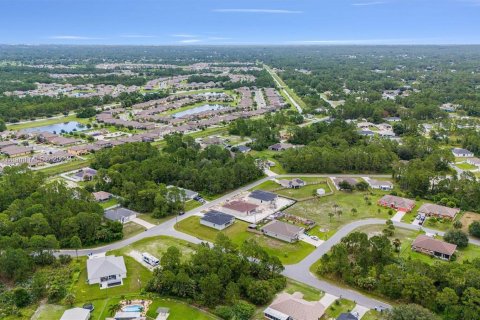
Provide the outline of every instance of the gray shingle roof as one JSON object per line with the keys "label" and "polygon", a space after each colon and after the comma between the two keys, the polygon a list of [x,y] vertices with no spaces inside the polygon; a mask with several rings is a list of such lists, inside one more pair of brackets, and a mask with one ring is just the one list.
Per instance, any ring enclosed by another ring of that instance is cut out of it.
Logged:
{"label": "gray shingle roof", "polygon": [[107,219],[115,221],[121,220],[123,218],[129,217],[137,214],[136,212],[126,208],[120,207],[119,208],[115,208],[111,209],[105,211],[104,215]]}
{"label": "gray shingle roof", "polygon": [[268,192],[261,190],[255,190],[250,193],[249,197],[260,200],[265,201],[271,201],[275,200],[278,196],[276,194],[269,192]]}
{"label": "gray shingle roof", "polygon": [[123,257],[109,256],[100,257],[89,259],[87,261],[87,269],[88,279],[96,279],[113,275],[126,273],[126,268]]}
{"label": "gray shingle roof", "polygon": [[200,219],[217,225],[223,225],[229,223],[233,220],[235,219],[234,216],[227,214],[224,213],[219,211],[212,210],[205,213],[205,215]]}

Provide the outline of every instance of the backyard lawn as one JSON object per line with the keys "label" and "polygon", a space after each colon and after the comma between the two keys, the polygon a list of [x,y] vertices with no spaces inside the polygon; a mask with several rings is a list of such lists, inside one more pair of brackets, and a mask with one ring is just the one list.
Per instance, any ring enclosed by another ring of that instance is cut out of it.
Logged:
{"label": "backyard lawn", "polygon": [[116,205],[119,204],[118,199],[117,199],[113,197],[112,198],[106,201],[98,203],[104,208],[105,209],[106,209]]}
{"label": "backyard lawn", "polygon": [[[317,226],[311,231],[309,231],[310,234],[320,236],[330,235],[335,232],[338,228],[352,221],[368,218],[381,218],[386,219],[390,218],[388,213],[389,209],[376,205],[377,200],[386,193],[377,191],[372,194],[360,192],[350,192],[336,191],[333,195],[326,196],[307,201],[299,202],[286,210],[287,213],[310,219],[317,222]],[[320,228],[323,234],[317,234]],[[364,200],[367,195],[368,200]],[[353,208],[357,212],[352,212]],[[329,213],[334,215],[329,217]]]}
{"label": "backyard lawn", "polygon": [[476,170],[477,168],[476,166],[463,162],[459,163],[456,163],[455,166],[462,170]]}
{"label": "backyard lawn", "polygon": [[[222,231],[227,236],[236,244],[241,245],[245,240],[254,239],[270,254],[277,256],[283,264],[293,264],[299,262],[311,252],[314,250],[314,246],[301,241],[291,244],[276,239],[253,233],[247,231],[248,223],[237,220],[233,225]],[[179,222],[175,227],[179,231],[183,232],[207,241],[214,242],[219,231],[215,229],[204,226],[200,224],[200,217],[196,216],[192,216]]]}
{"label": "backyard lawn", "polygon": [[188,319],[203,320],[218,319],[218,318],[199,309],[193,307],[181,301],[164,298],[160,299],[154,299],[146,315],[152,318],[152,319],[156,318],[157,314],[156,312],[157,308],[161,307],[170,309],[170,316],[167,318],[170,320],[184,320]]}
{"label": "backyard lawn", "polygon": [[66,306],[57,305],[49,304],[44,304],[46,305],[42,305],[38,308],[40,309],[37,315],[38,316],[31,319],[35,320],[45,320],[60,319],[67,308]]}
{"label": "backyard lawn", "polygon": [[139,293],[141,288],[144,287],[147,282],[151,277],[151,272],[140,264],[130,257],[124,255],[124,258],[127,270],[127,278],[123,280],[123,285],[111,288],[101,290],[98,284],[90,285],[87,282],[87,278],[86,259],[82,259],[81,267],[82,266],[79,278],[73,288],[73,293],[75,294],[77,303],[89,302],[88,301],[105,299],[113,296],[130,294],[135,293]]}
{"label": "backyard lawn", "polygon": [[333,318],[336,319],[340,314],[350,312],[354,308],[356,304],[352,301],[344,299],[338,299],[338,300],[331,304],[329,308],[326,310],[324,315],[321,319],[329,319]]}
{"label": "backyard lawn", "polygon": [[374,310],[369,310],[362,318],[362,320],[379,320],[384,319],[380,313],[379,312]]}

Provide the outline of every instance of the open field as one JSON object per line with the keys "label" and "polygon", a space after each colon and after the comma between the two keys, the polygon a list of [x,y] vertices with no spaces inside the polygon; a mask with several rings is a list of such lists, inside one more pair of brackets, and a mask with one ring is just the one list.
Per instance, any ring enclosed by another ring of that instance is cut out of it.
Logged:
{"label": "open field", "polygon": [[142,226],[134,222],[128,222],[123,225],[123,231],[124,239],[129,238],[138,234],[145,231],[145,227]]}
{"label": "open field", "polygon": [[468,170],[466,171],[472,170],[476,170],[477,168],[476,166],[463,162],[459,163],[456,163],[455,166],[462,170]]}
{"label": "open field", "polygon": [[314,196],[316,196],[317,192],[316,194],[317,189],[322,188],[327,192],[330,190],[328,185],[324,182],[319,182],[321,183],[310,184],[312,185],[307,185],[298,189],[296,189],[288,188],[276,191],[277,194],[298,200],[308,198]]}
{"label": "open field", "polygon": [[[227,236],[237,245],[241,245],[245,240],[254,239],[270,254],[277,256],[284,264],[293,264],[299,262],[311,252],[315,249],[313,246],[300,241],[292,244],[280,241],[276,239],[253,233],[247,231],[248,224],[245,222],[237,220],[233,225],[222,231]],[[193,216],[179,222],[175,227],[179,231],[192,235],[207,241],[214,242],[219,231],[215,229],[200,225],[200,217],[196,216]]]}
{"label": "open field", "polygon": [[[184,258],[188,257],[193,251],[196,245],[189,242],[174,238],[165,236],[158,236],[156,237],[146,238],[124,247],[121,249],[110,252],[109,254],[122,255],[129,255],[127,254],[134,250],[141,252],[147,252],[151,254],[160,259],[169,247],[173,246],[178,248],[182,253]],[[140,268],[144,268],[139,265],[138,266]]]}
{"label": "open field", "polygon": [[90,162],[89,160],[83,160],[77,159],[79,160],[74,160],[64,163],[58,165],[54,165],[46,168],[42,168],[38,170],[48,176],[51,176],[71,171],[83,168],[88,166]]}
{"label": "open field", "polygon": [[[287,213],[310,219],[317,222],[317,226],[313,230],[309,231],[309,234],[318,236],[324,239],[334,233],[341,226],[355,220],[370,218],[382,218],[386,219],[390,218],[388,213],[388,209],[376,205],[377,200],[385,193],[377,191],[372,194],[354,191],[350,192],[337,191],[332,195],[326,196],[307,201],[299,202],[286,210]],[[353,208],[358,212],[351,212]],[[364,199],[368,196],[368,200]]]}

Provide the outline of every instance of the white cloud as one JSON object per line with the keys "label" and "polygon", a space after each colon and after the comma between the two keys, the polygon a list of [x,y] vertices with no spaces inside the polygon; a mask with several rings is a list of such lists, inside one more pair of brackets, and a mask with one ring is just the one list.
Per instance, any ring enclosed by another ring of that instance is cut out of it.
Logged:
{"label": "white cloud", "polygon": [[304,12],[302,11],[291,10],[275,9],[216,9],[212,10],[215,12],[232,13],[256,13],[275,14],[299,14]]}
{"label": "white cloud", "polygon": [[351,5],[356,6],[368,6],[381,5],[387,3],[384,1],[375,1],[373,2],[368,2],[354,3]]}
{"label": "white cloud", "polygon": [[63,40],[96,40],[101,39],[103,38],[89,37],[85,36],[67,35],[58,35],[49,37],[50,39]]}
{"label": "white cloud", "polygon": [[180,43],[187,44],[201,42],[201,40],[199,39],[187,39],[178,41]]}
{"label": "white cloud", "polygon": [[125,38],[155,38],[156,36],[151,35],[135,34],[124,34],[120,35],[120,37]]}
{"label": "white cloud", "polygon": [[172,34],[171,37],[184,38],[194,38],[198,36],[191,34],[190,34]]}

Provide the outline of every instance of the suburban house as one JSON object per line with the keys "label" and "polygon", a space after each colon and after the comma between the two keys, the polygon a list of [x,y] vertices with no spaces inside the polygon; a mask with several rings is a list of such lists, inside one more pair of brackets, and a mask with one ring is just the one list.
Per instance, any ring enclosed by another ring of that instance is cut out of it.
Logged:
{"label": "suburban house", "polygon": [[367,136],[371,137],[374,136],[374,132],[370,130],[360,130],[359,129],[358,134],[362,136]]}
{"label": "suburban house", "polygon": [[123,207],[116,207],[118,208],[114,208],[106,210],[105,209],[104,216],[105,218],[113,221],[117,221],[122,223],[123,224],[124,224],[132,220],[137,217],[137,212],[131,210]]}
{"label": "suburban house", "polygon": [[440,240],[435,239],[425,235],[419,235],[413,242],[411,246],[412,250],[423,253],[445,260],[450,260],[452,256],[456,250],[457,246],[455,244],[451,244]]}
{"label": "suburban house", "polygon": [[366,179],[367,182],[372,189],[377,189],[386,191],[391,190],[393,190],[393,183],[389,181],[385,180],[386,181],[380,180],[370,179]]}
{"label": "suburban house", "polygon": [[75,179],[78,181],[91,181],[93,178],[97,173],[98,172],[94,169],[90,168],[84,168],[75,173],[73,177]]}
{"label": "suburban house", "polygon": [[466,149],[460,148],[454,148],[453,147],[452,152],[455,157],[474,157],[474,153]]}
{"label": "suburban house", "polygon": [[255,212],[258,207],[258,205],[240,200],[236,200],[234,201],[228,202],[222,206],[222,211],[229,214],[235,215],[240,214],[245,215],[249,215],[255,213]]}
{"label": "suburban house", "polygon": [[235,217],[231,215],[223,213],[223,212],[212,210],[211,210],[204,214],[204,215],[200,220],[200,224],[219,230],[223,230],[231,225],[235,222]]}
{"label": "suburban house", "polygon": [[90,317],[90,310],[82,308],[77,307],[75,308],[69,309],[65,311],[60,319],[61,320],[88,320]]}
{"label": "suburban house", "polygon": [[301,293],[297,292],[291,295],[287,293],[280,293],[274,301],[264,311],[264,318],[272,320],[318,320],[325,314],[325,308],[319,301],[315,302],[305,301]]}
{"label": "suburban house", "polygon": [[268,149],[272,151],[282,151],[290,149],[295,147],[295,146],[289,143],[276,143],[276,144],[269,146]]}
{"label": "suburban house", "polygon": [[243,153],[247,153],[251,151],[251,148],[244,145],[241,145],[236,147],[238,151],[238,152]]}
{"label": "suburban house", "polygon": [[[178,187],[177,188],[185,193],[185,201],[194,199],[194,198],[198,197],[199,194],[197,192],[190,190]],[[174,188],[175,186],[170,185],[166,187],[168,188],[166,189]]]}
{"label": "suburban house", "polygon": [[343,182],[347,182],[349,185],[354,186],[358,183],[358,180],[354,178],[348,177],[342,178],[344,177],[332,177],[331,179],[335,186],[337,190],[340,190],[340,184]]}
{"label": "suburban house", "polygon": [[249,200],[253,203],[258,205],[267,204],[271,204],[275,203],[275,202],[278,197],[278,195],[273,193],[261,190],[253,190],[249,195]]}
{"label": "suburban house", "polygon": [[299,240],[299,236],[304,232],[304,228],[296,226],[291,224],[276,220],[273,220],[261,228],[261,230],[265,235],[273,237],[290,243],[295,242]]}
{"label": "suburban house", "polygon": [[17,143],[10,140],[8,140],[6,141],[0,141],[0,150],[7,147],[13,146],[17,145],[15,144]]}
{"label": "suburban house", "polygon": [[413,209],[415,205],[415,201],[410,199],[400,197],[391,195],[384,195],[379,201],[378,199],[378,204],[382,206],[398,210],[399,211],[409,212]]}
{"label": "suburban house", "polygon": [[426,216],[430,216],[447,219],[452,220],[453,220],[460,211],[460,209],[456,208],[452,208],[435,204],[427,203],[425,204],[424,204],[418,209],[418,213]]}
{"label": "suburban house", "polygon": [[99,284],[101,289],[124,284],[123,283],[123,279],[125,279],[127,275],[127,271],[123,257],[109,256],[104,256],[102,257],[93,257],[87,260],[87,272],[88,284]]}
{"label": "suburban house", "polygon": [[475,166],[480,169],[480,159],[475,157],[476,158],[471,158],[466,160],[467,163]]}
{"label": "suburban house", "polygon": [[14,157],[26,155],[30,154],[33,150],[31,147],[29,147],[13,145],[14,146],[8,146],[1,149],[0,152],[10,157]]}
{"label": "suburban house", "polygon": [[298,178],[295,178],[291,180],[285,180],[285,179],[276,181],[282,186],[282,187],[287,188],[297,189],[302,187],[306,185],[306,182]]}
{"label": "suburban house", "polygon": [[97,202],[104,202],[112,198],[113,196],[111,193],[103,191],[99,191],[97,192],[93,192],[92,194]]}

